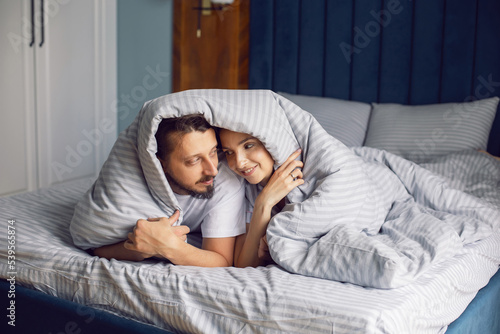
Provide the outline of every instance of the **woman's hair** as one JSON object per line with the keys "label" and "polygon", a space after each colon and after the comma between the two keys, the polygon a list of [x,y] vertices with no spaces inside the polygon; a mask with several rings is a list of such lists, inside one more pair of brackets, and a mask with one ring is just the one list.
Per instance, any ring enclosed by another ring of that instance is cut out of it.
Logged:
{"label": "woman's hair", "polygon": [[185,134],[196,131],[205,132],[212,127],[201,114],[192,114],[179,117],[162,119],[159,125],[155,136],[157,143],[157,152],[156,154],[158,158],[165,159],[174,149],[174,148],[179,142]]}

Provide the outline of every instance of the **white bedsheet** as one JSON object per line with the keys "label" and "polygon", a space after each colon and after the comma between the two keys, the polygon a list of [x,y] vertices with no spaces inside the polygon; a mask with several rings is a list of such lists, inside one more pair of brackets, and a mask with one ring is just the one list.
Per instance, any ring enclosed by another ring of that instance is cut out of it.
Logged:
{"label": "white bedsheet", "polygon": [[497,270],[500,263],[500,235],[497,230],[493,236],[466,246],[455,256],[433,266],[410,284],[401,288],[384,290],[360,287],[355,285],[291,274],[276,266],[253,268],[203,268],[176,266],[163,262],[147,261],[140,263],[100,259],[89,255],[73,245],[69,230],[69,225],[76,202],[92,183],[88,180],[0,199],[0,243],[0,270],[2,278],[7,278],[7,220],[15,220],[16,234],[16,280],[19,284],[56,296],[178,332],[201,333],[403,333],[444,333],[447,324],[456,319],[479,290]]}

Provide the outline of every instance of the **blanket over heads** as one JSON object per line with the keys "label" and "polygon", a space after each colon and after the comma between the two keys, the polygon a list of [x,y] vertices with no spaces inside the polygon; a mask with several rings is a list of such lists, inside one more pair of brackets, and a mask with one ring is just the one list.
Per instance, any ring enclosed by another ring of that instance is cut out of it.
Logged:
{"label": "blanket over heads", "polygon": [[[138,218],[172,215],[179,205],[165,177],[160,163],[155,155],[157,147],[155,134],[161,119],[201,113],[211,125],[249,134],[259,139],[274,158],[276,169],[297,149],[301,147],[305,183],[291,191],[287,197],[289,202],[280,213],[271,218],[267,232],[270,253],[277,264],[294,273],[378,288],[394,288],[410,283],[434,263],[454,255],[463,245],[489,236],[498,227],[500,214],[498,207],[449,185],[444,179],[418,165],[386,152],[371,148],[348,148],[326,132],[313,116],[278,94],[267,90],[191,90],[164,96],[146,102],[133,123],[120,134],[96,181],[76,207],[70,228],[75,245],[85,249],[118,242],[126,239]],[[227,169],[226,162],[221,160],[219,168]],[[182,211],[178,224],[182,223]]]}

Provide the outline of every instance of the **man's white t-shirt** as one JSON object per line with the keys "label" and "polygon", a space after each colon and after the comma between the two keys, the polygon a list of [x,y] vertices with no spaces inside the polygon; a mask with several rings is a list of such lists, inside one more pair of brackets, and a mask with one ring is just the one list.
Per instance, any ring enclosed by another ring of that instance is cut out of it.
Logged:
{"label": "man's white t-shirt", "polygon": [[183,195],[175,194],[180,206],[183,217],[182,225],[187,225],[191,232],[201,232],[203,238],[220,238],[237,236],[246,232],[245,221],[245,213],[246,209],[244,180],[235,175],[226,164],[222,163],[219,166],[219,171],[214,180],[214,196],[210,199],[202,199],[196,198],[190,195]]}

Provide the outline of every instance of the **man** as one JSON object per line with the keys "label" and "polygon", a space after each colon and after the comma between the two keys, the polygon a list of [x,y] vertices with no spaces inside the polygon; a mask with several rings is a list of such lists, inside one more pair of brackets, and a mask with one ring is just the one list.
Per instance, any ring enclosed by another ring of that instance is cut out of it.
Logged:
{"label": "man", "polygon": [[[128,236],[128,240],[111,245],[100,247],[94,250],[94,254],[102,257],[138,261],[151,257],[163,257],[175,264],[211,267],[232,265],[235,237],[245,233],[244,186],[242,180],[238,179],[224,164],[218,172],[217,142],[215,131],[201,115],[188,115],[184,117],[165,119],[160,123],[156,135],[158,149],[156,154],[161,163],[163,170],[184,214],[184,222],[188,226],[173,226],[180,214],[177,210],[170,218],[139,219],[133,231]],[[191,231],[201,231],[203,239],[201,249],[186,243],[186,235]]]}

